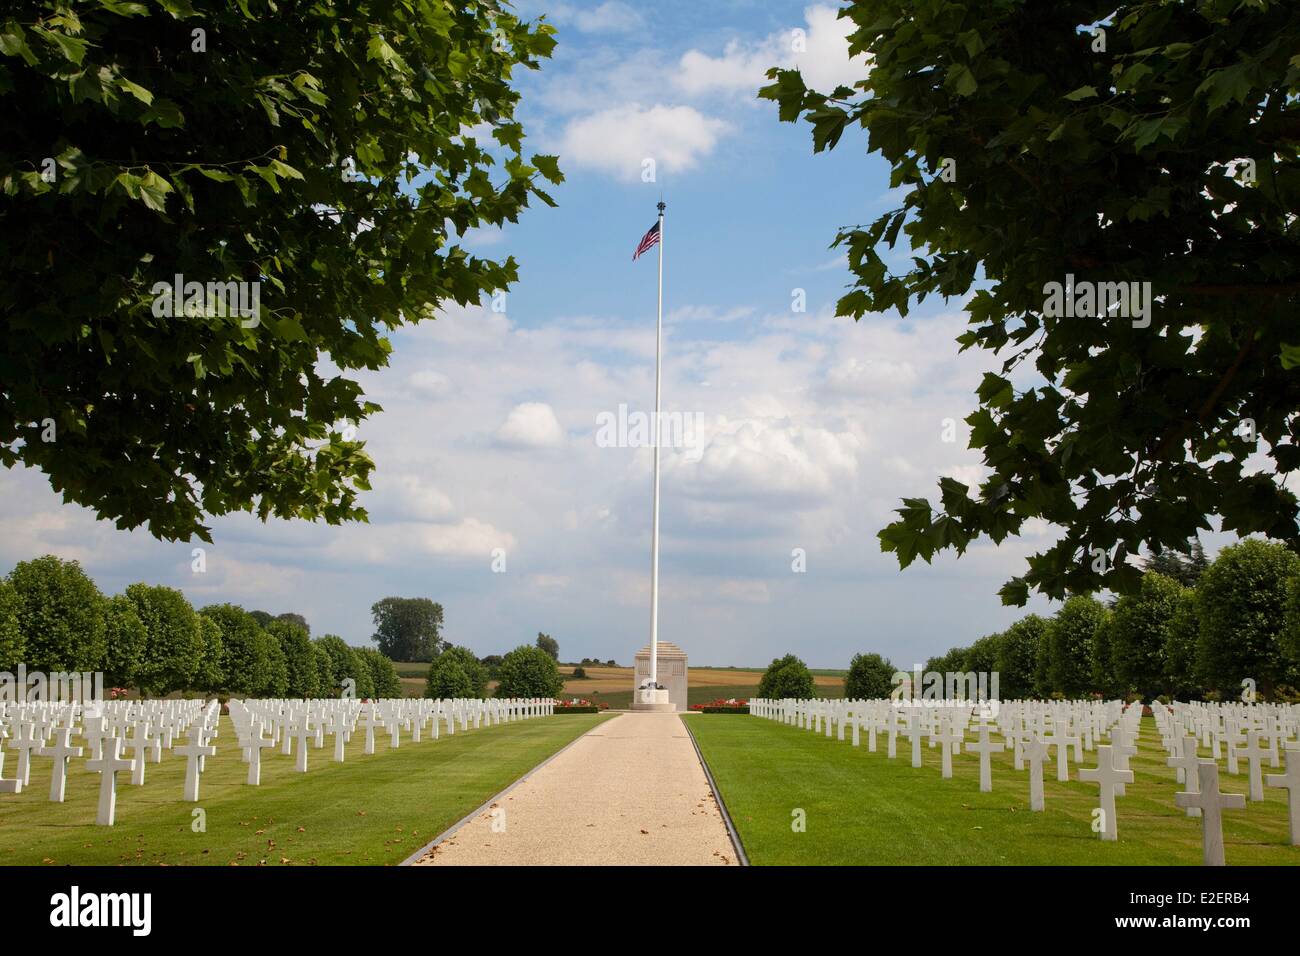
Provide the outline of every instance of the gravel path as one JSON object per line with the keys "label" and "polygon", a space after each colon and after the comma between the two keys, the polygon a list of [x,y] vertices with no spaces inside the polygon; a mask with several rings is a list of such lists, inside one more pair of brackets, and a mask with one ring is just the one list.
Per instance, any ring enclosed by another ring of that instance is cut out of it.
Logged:
{"label": "gravel path", "polygon": [[682,719],[675,714],[626,713],[597,726],[434,849],[415,865],[729,865],[737,862],[726,829]]}

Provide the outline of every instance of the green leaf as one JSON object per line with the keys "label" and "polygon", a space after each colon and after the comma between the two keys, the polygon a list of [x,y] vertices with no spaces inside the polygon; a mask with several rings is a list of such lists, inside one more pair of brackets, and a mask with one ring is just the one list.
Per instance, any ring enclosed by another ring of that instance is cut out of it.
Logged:
{"label": "green leaf", "polygon": [[150,169],[139,181],[139,196],[148,207],[159,212],[165,212],[165,203],[166,195],[174,190],[171,183]]}
{"label": "green leaf", "polygon": [[275,173],[282,178],[290,178],[299,180],[303,180],[304,178],[301,172],[285,163],[278,160],[273,159],[270,164]]}
{"label": "green leaf", "polygon": [[30,49],[27,43],[24,31],[18,23],[11,19],[6,21],[0,29],[0,52],[7,56],[19,56],[30,66],[36,66],[40,61]]}
{"label": "green leaf", "polygon": [[66,59],[77,65],[83,62],[89,44],[86,40],[68,36],[58,31],[38,27],[33,27],[33,32],[57,48]]}
{"label": "green leaf", "polygon": [[1078,101],[1097,96],[1097,89],[1089,84],[1078,88],[1064,96],[1064,99],[1071,101]]}
{"label": "green leaf", "polygon": [[949,68],[945,81],[945,85],[954,90],[959,96],[970,97],[977,91],[979,84],[968,66],[958,63]]}
{"label": "green leaf", "polygon": [[184,116],[179,107],[172,101],[165,99],[156,99],[150,107],[138,118],[142,125],[155,124],[163,128],[176,128],[183,127],[185,122]]}
{"label": "green leaf", "polygon": [[136,83],[121,76],[117,76],[117,83],[119,88],[133,96],[147,106],[151,105],[153,101],[153,95],[150,91]]}

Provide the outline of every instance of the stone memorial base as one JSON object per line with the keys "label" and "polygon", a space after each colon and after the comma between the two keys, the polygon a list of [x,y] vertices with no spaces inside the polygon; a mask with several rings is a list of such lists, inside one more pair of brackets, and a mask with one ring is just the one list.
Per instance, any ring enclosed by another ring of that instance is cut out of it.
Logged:
{"label": "stone memorial base", "polygon": [[634,694],[632,706],[633,711],[656,712],[663,712],[668,713],[676,711],[676,706],[670,699],[668,689],[651,689],[637,689]]}

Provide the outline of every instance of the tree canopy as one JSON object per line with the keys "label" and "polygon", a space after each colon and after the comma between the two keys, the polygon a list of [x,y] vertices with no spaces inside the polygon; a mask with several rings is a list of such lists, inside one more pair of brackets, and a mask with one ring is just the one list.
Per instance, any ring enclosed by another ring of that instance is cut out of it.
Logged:
{"label": "tree canopy", "polygon": [[517,264],[472,256],[460,241],[471,228],[514,222],[544,183],[562,181],[555,157],[525,154],[511,71],[536,68],[555,46],[552,26],[523,22],[495,0],[436,3],[322,0],[282,10],[226,0],[12,0],[0,16],[0,106],[7,120],[0,148],[0,435],[0,463],[38,468],[63,496],[128,529],[143,526],[160,539],[210,538],[205,518],[235,511],[336,522],[367,517],[358,500],[373,466],[354,430],[380,407],[366,399],[353,373],[387,365],[392,330],[431,316],[443,303],[471,304],[517,279]]}
{"label": "tree canopy", "polygon": [[431,661],[441,647],[440,629],[443,622],[443,610],[441,605],[427,598],[386,597],[372,605],[372,615],[375,631],[371,639],[377,643],[379,651],[392,660],[409,661]]}
{"label": "tree canopy", "polygon": [[[839,301],[838,315],[901,312],[932,295],[963,298],[970,327],[957,341],[1002,359],[978,387],[968,444],[981,452],[989,475],[974,489],[952,477],[940,479],[938,502],[908,497],[879,540],[904,566],[985,535],[999,543],[1034,518],[1061,529],[1056,544],[1028,558],[1028,570],[1002,587],[1003,602],[1024,605],[1031,587],[1058,600],[1068,593],[1131,592],[1140,580],[1139,552],[1183,547],[1216,516],[1221,529],[1298,542],[1297,499],[1282,478],[1300,467],[1296,409],[1300,406],[1300,336],[1293,319],[1300,292],[1300,57],[1300,13],[1293,2],[1122,0],[1118,3],[933,0],[856,0],[840,11],[851,22],[850,51],[871,57],[861,81],[826,93],[808,90],[798,72],[774,69],[760,95],[778,102],[782,121],[808,120],[816,152],[834,147],[852,125],[866,130],[868,150],[886,160],[903,202],[869,224],[843,226],[834,243],[846,247],[855,284]],[[1105,289],[1112,309],[1099,307],[1095,293]]]}

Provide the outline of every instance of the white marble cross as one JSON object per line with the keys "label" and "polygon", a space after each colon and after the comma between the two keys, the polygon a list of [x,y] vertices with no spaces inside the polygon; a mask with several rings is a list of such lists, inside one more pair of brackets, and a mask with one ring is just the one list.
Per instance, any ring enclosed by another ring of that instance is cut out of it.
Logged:
{"label": "white marble cross", "polygon": [[[343,715],[339,714],[334,717],[332,730],[334,741],[334,750],[333,761],[338,762],[345,762],[345,749],[349,733],[347,720]],[[437,721],[435,716],[434,729],[436,734]]]}
{"label": "white marble cross", "polygon": [[22,722],[18,732],[9,743],[9,748],[18,751],[18,757],[15,777],[20,780],[23,786],[28,786],[30,782],[30,772],[31,758],[33,751],[39,751],[45,744],[44,739],[36,733],[34,722]]}
{"label": "white marble cross", "polygon": [[992,792],[990,754],[1005,751],[1005,743],[995,743],[990,740],[989,733],[989,725],[985,722],[981,722],[979,726],[979,740],[975,743],[966,744],[968,751],[978,753],[979,757],[980,787],[980,792]]}
{"label": "white marble cross", "polygon": [[1022,749],[1024,757],[1028,760],[1028,767],[1030,783],[1030,811],[1044,811],[1043,769],[1042,764],[1047,759],[1048,751],[1047,745],[1038,736],[1030,734],[1024,741]]}
{"label": "white marble cross", "polygon": [[956,726],[956,722],[951,720],[941,720],[941,728],[936,737],[941,747],[941,774],[944,779],[952,778],[952,758],[954,751],[964,740],[964,732]]}
{"label": "white marble cross", "polygon": [[308,769],[308,741],[315,738],[316,732],[310,727],[310,723],[305,713],[299,720],[295,728],[287,734],[297,740],[297,752],[295,770],[304,774]]}
{"label": "white marble cross", "polygon": [[261,758],[262,750],[275,747],[275,738],[262,736],[260,724],[256,729],[256,734],[249,737],[248,756],[249,767],[245,785],[260,786]]}
{"label": "white marble cross", "polygon": [[[1077,752],[1081,745],[1081,738],[1076,734],[1069,734],[1067,725],[1063,721],[1055,726],[1053,736],[1056,746],[1057,780],[1064,783],[1069,781],[1069,748],[1072,744]],[[1079,756],[1076,752],[1076,761]]]}
{"label": "white marble cross", "polygon": [[186,770],[183,799],[190,802],[199,801],[200,776],[202,769],[200,762],[204,757],[216,755],[216,748],[203,743],[204,737],[202,728],[197,723],[190,731],[187,744],[175,746],[172,751],[175,755],[186,757]]}
{"label": "white marble cross", "polygon": [[1120,784],[1134,781],[1134,773],[1130,770],[1121,770],[1114,766],[1114,757],[1111,745],[1098,745],[1096,751],[1099,765],[1095,768],[1082,768],[1077,771],[1078,780],[1085,782],[1098,783],[1100,792],[1100,808],[1102,815],[1102,829],[1100,833],[1102,839],[1108,841],[1117,841],[1117,824],[1115,808],[1115,798]]}
{"label": "white marble cross", "polygon": [[1249,796],[1251,801],[1262,801],[1264,797],[1262,779],[1261,762],[1264,758],[1269,756],[1269,749],[1259,746],[1258,733],[1252,730],[1246,733],[1247,745],[1239,751],[1239,756],[1244,758],[1248,761],[1249,781]]}
{"label": "white marble cross", "polygon": [[919,714],[915,711],[910,711],[907,716],[907,722],[901,733],[908,737],[911,747],[911,766],[917,768],[922,766],[921,755],[921,739],[922,733],[919,723]]}
{"label": "white marble cross", "polygon": [[1288,749],[1285,753],[1285,772],[1281,774],[1271,774],[1266,776],[1266,782],[1269,787],[1279,788],[1288,790],[1288,814],[1290,842],[1292,846],[1300,846],[1300,750]]}
{"label": "white marble cross", "polygon": [[71,730],[65,727],[55,731],[55,745],[42,747],[39,752],[39,756],[53,759],[49,801],[63,803],[65,798],[68,760],[72,757],[82,757],[83,748],[70,746]]}
{"label": "white marble cross", "polygon": [[1212,760],[1202,760],[1198,766],[1199,792],[1175,792],[1176,805],[1186,808],[1195,807],[1202,811],[1203,861],[1205,866],[1224,866],[1225,862],[1222,828],[1222,809],[1245,809],[1246,798],[1240,794],[1219,792],[1218,764]]}
{"label": "white marble cross", "polygon": [[115,819],[116,797],[116,773],[130,771],[133,762],[120,758],[121,739],[110,736],[100,736],[100,744],[101,756],[97,759],[88,760],[85,766],[88,770],[101,772],[100,788],[96,824],[102,826],[113,826]]}
{"label": "white marble cross", "polygon": [[[1167,758],[1167,765],[1177,768],[1178,781],[1185,784],[1188,792],[1192,793],[1199,792],[1199,784],[1198,769],[1199,764],[1198,751],[1198,742],[1196,737],[1189,735],[1182,738],[1182,756]],[[1193,806],[1189,806],[1186,812],[1189,817],[1199,817],[1201,813],[1200,808]]]}

